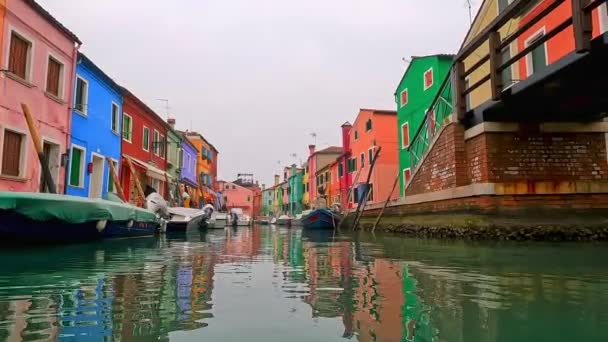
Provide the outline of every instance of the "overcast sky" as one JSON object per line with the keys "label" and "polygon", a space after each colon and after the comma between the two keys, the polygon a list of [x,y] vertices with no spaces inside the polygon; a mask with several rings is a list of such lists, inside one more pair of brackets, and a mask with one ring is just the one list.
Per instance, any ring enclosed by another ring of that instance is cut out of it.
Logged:
{"label": "overcast sky", "polygon": [[[309,133],[316,132],[318,148],[340,144],[340,124],[353,121],[359,108],[396,109],[393,94],[406,66],[402,58],[439,53],[455,53],[469,26],[467,0],[140,0],[39,0],[39,2],[83,41],[81,50],[118,82],[128,88],[166,119],[164,104],[156,99],[168,99],[179,129],[194,129],[207,137],[220,151],[220,178],[233,180],[238,173],[254,173],[257,179],[268,184],[279,169],[278,160],[284,165],[306,159],[308,144],[315,142]],[[482,0],[472,0],[474,14]]]}

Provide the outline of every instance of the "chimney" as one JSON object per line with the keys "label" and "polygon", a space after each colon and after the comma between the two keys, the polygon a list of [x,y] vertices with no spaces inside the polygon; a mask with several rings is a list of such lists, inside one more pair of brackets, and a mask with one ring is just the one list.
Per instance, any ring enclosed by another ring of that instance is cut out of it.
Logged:
{"label": "chimney", "polygon": [[279,175],[275,175],[274,178],[274,184],[275,186],[279,184],[280,182],[280,177]]}
{"label": "chimney", "polygon": [[308,148],[309,146],[309,151],[310,155],[314,154],[315,152],[315,147],[317,146],[313,145],[309,145]]}
{"label": "chimney", "polygon": [[171,129],[175,129],[175,125],[176,121],[174,118],[170,118],[166,120],[168,121],[167,122],[171,128]]}
{"label": "chimney", "polygon": [[264,184],[262,184],[262,190],[265,190],[266,189],[266,185]]}
{"label": "chimney", "polygon": [[350,150],[350,136],[352,128],[352,125],[348,122],[347,122],[341,126],[342,130],[342,147],[343,153],[349,152]]}

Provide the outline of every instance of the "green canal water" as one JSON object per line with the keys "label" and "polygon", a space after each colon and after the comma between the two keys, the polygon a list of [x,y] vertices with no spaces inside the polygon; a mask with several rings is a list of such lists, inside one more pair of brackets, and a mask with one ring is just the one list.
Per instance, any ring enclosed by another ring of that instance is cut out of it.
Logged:
{"label": "green canal water", "polygon": [[221,230],[170,237],[117,240],[65,246],[29,248],[1,247],[0,257],[0,341],[113,341],[341,341],[608,341],[608,244],[474,243],[420,240],[391,235],[311,233],[297,229],[255,227],[250,229]]}

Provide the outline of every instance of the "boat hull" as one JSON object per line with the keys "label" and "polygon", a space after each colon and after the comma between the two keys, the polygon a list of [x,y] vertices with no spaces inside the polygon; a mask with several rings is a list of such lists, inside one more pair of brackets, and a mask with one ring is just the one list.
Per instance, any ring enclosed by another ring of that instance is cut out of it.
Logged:
{"label": "boat hull", "polygon": [[188,224],[188,221],[169,221],[167,225],[167,233],[186,232]]}
{"label": "boat hull", "polygon": [[341,215],[332,212],[326,209],[317,209],[306,215],[302,217],[301,221],[304,228],[311,229],[333,229],[337,227],[342,218]]}

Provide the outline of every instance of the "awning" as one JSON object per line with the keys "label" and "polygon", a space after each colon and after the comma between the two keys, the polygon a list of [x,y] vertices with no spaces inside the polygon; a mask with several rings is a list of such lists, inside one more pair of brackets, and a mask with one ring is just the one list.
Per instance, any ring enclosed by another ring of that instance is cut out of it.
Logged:
{"label": "awning", "polygon": [[173,177],[164,171],[156,167],[135,158],[131,157],[132,163],[137,164],[147,170],[146,174],[147,176],[158,180],[165,181],[168,179],[172,181]]}

